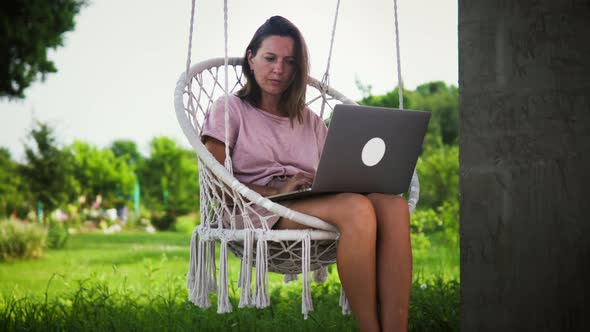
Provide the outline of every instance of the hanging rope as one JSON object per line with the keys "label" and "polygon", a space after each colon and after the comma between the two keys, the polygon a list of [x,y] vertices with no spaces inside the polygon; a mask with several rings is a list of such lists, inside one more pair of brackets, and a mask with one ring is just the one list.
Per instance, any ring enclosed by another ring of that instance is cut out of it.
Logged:
{"label": "hanging rope", "polygon": [[224,165],[230,174],[233,174],[232,163],[229,148],[229,120],[228,99],[229,97],[228,80],[228,11],[227,0],[224,0],[224,67],[225,81],[224,88],[225,92],[224,109],[225,135],[225,163]]}
{"label": "hanging rope", "polygon": [[[320,91],[325,102],[325,96],[327,89],[329,86],[329,73],[330,67],[333,48],[335,37],[337,22],[339,12],[340,0],[338,0],[335,13],[331,38],[329,52],[327,62],[326,69],[321,81],[321,87]],[[323,101],[320,113],[320,117],[323,118],[323,115],[326,103]]]}
{"label": "hanging rope", "polygon": [[397,0],[394,0],[394,20],[395,26],[396,48],[397,71],[398,77],[398,87],[399,109],[403,109],[403,85],[401,69],[400,48],[399,38],[398,23],[398,13]]}
{"label": "hanging rope", "polygon": [[195,0],[192,0],[191,5],[191,13],[189,30],[189,34],[188,51],[186,65],[185,77],[186,81],[190,84],[191,80],[189,77],[189,71],[191,62],[192,40],[193,32],[194,20],[195,4]]}

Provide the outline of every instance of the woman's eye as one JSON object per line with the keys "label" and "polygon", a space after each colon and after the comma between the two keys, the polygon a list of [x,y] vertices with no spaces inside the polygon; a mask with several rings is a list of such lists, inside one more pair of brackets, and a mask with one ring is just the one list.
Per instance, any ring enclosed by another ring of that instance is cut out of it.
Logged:
{"label": "woman's eye", "polygon": [[273,57],[265,57],[265,60],[268,62],[272,62],[276,59]]}

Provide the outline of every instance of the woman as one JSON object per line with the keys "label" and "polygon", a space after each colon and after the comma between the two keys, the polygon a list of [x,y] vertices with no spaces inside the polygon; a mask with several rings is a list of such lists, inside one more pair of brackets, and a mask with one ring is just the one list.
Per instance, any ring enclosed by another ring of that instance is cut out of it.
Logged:
{"label": "woman", "polygon": [[[235,95],[229,97],[229,145],[235,177],[264,197],[311,185],[325,139],[327,130],[322,120],[305,106],[306,81],[309,70],[307,47],[299,30],[288,19],[274,15],[256,31],[245,53],[243,71],[248,83]],[[408,203],[402,198],[396,195],[343,193],[290,201],[286,203],[291,209],[317,217],[337,227],[340,233],[337,255],[338,271],[354,315],[362,331],[406,331],[412,269]],[[225,161],[224,126],[223,118],[224,102],[222,97],[214,105],[203,127],[202,138],[207,148],[222,165]],[[289,219],[277,217],[266,221],[272,229],[301,229],[306,227]]]}

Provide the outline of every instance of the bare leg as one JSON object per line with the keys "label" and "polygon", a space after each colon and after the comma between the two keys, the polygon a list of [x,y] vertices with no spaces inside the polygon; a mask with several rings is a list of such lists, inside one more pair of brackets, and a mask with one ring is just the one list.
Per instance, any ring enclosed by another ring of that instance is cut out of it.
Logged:
{"label": "bare leg", "polygon": [[[338,194],[294,201],[288,205],[291,209],[320,218],[338,227],[340,234],[337,252],[337,264],[340,278],[353,312],[361,331],[380,331],[377,309],[376,242],[376,232],[377,226],[375,212],[370,200],[366,196],[355,194]],[[303,228],[305,227],[288,219],[281,219],[274,228],[287,229]]]}
{"label": "bare leg", "polygon": [[379,194],[371,194],[367,196],[373,204],[377,218],[377,278],[378,298],[380,309],[379,315],[382,331],[407,331],[408,312],[412,278],[412,258],[410,238],[409,213],[407,201],[398,196]]}

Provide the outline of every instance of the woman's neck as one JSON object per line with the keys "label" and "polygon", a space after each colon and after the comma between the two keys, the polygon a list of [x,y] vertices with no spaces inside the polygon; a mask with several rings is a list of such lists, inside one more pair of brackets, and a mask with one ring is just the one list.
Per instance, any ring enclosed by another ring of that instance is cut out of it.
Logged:
{"label": "woman's neck", "polygon": [[260,109],[271,114],[279,116],[288,116],[283,112],[281,111],[279,106],[280,102],[280,97],[274,96],[270,96],[266,95],[262,97],[262,98],[260,106]]}

